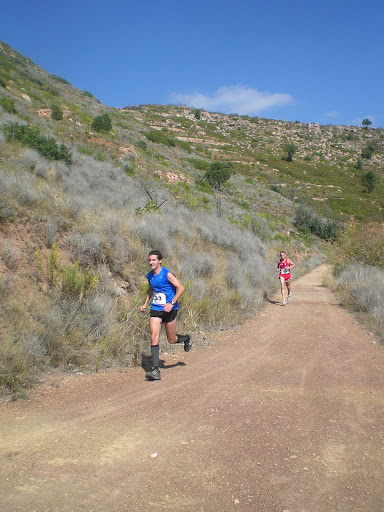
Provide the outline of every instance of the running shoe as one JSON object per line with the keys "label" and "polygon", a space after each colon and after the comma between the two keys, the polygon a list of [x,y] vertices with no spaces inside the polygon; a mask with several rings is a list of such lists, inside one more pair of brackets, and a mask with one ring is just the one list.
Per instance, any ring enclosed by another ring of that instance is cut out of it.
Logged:
{"label": "running shoe", "polygon": [[284,298],[282,302],[282,306],[283,305],[287,304],[287,302],[285,298]]}
{"label": "running shoe", "polygon": [[146,372],[145,376],[147,380],[151,380],[152,381],[157,380],[161,380],[161,375],[159,369],[154,367],[151,371]]}
{"label": "running shoe", "polygon": [[288,301],[292,300],[291,299],[291,293],[289,293],[288,296]]}
{"label": "running shoe", "polygon": [[191,350],[192,346],[192,341],[190,336],[188,335],[186,335],[186,339],[187,338],[184,342],[184,350],[185,352],[189,352]]}

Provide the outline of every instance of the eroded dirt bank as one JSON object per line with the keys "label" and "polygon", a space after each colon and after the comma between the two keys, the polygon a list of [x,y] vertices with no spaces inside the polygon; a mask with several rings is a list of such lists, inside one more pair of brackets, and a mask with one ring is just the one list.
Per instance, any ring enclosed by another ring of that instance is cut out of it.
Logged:
{"label": "eroded dirt bank", "polygon": [[145,382],[142,369],[115,371],[89,376],[62,377],[33,391],[28,401],[1,403],[0,442],[1,466],[0,511],[5,512],[121,512],[125,511],[246,512],[382,512],[384,508],[383,468],[384,464],[384,351],[338,304],[334,295],[322,286],[323,267],[293,283],[293,300],[285,308],[271,301],[263,313],[236,330],[219,333],[211,337],[216,345],[193,350],[186,355],[179,347],[163,357],[165,364],[160,382]]}

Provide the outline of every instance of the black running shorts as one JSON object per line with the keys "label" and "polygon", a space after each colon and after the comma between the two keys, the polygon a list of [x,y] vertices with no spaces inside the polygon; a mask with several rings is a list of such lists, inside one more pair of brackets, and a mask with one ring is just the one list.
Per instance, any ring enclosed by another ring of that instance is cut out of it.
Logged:
{"label": "black running shorts", "polygon": [[173,321],[176,318],[178,310],[172,310],[168,313],[163,311],[153,310],[151,309],[150,313],[150,317],[154,317],[161,318],[162,322],[165,323],[169,323]]}

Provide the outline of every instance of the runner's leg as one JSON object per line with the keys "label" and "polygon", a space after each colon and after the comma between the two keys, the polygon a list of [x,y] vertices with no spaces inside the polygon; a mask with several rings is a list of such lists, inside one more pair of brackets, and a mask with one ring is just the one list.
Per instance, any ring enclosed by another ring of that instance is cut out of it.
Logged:
{"label": "runner's leg", "polygon": [[151,352],[153,365],[154,369],[159,367],[159,342],[162,323],[161,318],[155,317],[150,317],[150,321],[151,343]]}
{"label": "runner's leg", "polygon": [[167,338],[169,343],[173,344],[178,342],[178,338],[176,334],[176,318],[170,322],[165,323],[165,327]]}

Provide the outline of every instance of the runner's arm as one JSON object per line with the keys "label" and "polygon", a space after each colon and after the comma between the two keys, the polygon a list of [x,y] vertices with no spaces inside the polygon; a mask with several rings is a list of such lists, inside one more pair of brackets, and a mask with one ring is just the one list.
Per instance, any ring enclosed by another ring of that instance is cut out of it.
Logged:
{"label": "runner's arm", "polygon": [[144,312],[148,303],[151,299],[153,295],[153,290],[151,286],[148,286],[148,289],[146,297],[144,304],[140,307],[140,311],[143,312]]}

